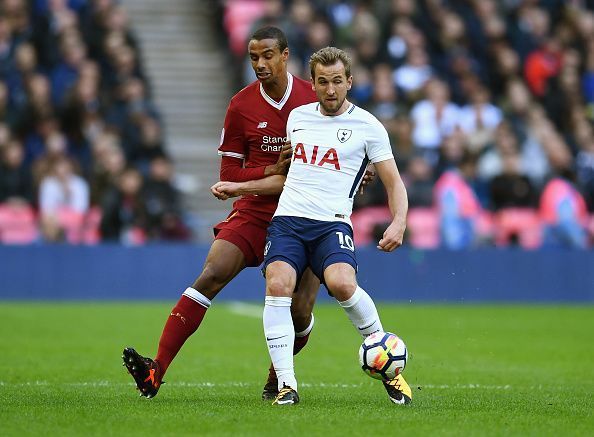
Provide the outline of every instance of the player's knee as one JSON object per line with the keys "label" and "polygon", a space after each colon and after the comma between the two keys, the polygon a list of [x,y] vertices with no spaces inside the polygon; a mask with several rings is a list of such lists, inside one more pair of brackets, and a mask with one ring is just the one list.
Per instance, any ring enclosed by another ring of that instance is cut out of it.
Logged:
{"label": "player's knee", "polygon": [[334,298],[339,301],[343,301],[347,300],[352,297],[357,287],[357,283],[347,278],[336,277],[329,280],[326,280],[326,284]]}
{"label": "player's knee", "polygon": [[209,295],[218,293],[230,279],[229,276],[229,272],[225,269],[215,264],[207,262],[204,267],[203,271],[193,284],[193,287],[210,298]]}
{"label": "player's knee", "polygon": [[271,276],[267,277],[266,282],[266,294],[270,296],[281,297],[292,297],[293,290],[290,286],[289,282],[283,276],[278,275],[276,276]]}

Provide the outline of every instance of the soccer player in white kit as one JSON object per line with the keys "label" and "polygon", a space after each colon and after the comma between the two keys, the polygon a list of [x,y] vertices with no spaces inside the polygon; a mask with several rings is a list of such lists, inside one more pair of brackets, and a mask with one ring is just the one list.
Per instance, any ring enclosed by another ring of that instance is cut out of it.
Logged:
{"label": "soccer player in white kit", "polygon": [[[278,377],[279,393],[272,404],[291,405],[299,402],[292,352],[295,333],[290,310],[293,292],[302,273],[309,266],[343,308],[354,326],[364,338],[372,333],[383,330],[376,308],[371,298],[357,283],[356,276],[357,266],[350,218],[354,197],[369,162],[373,164],[386,189],[393,219],[377,246],[381,251],[391,252],[402,244],[408,206],[406,190],[398,172],[386,130],[374,116],[349,102],[345,97],[352,84],[350,57],[343,51],[333,47],[326,47],[313,54],[310,59],[312,86],[317,95],[318,102],[297,107],[290,113],[287,124],[287,136],[293,147],[292,161],[277,208],[268,230],[265,252],[266,295],[263,322],[268,349]],[[410,388],[400,374],[395,379],[384,383],[391,401],[398,404],[410,403],[412,396]]]}

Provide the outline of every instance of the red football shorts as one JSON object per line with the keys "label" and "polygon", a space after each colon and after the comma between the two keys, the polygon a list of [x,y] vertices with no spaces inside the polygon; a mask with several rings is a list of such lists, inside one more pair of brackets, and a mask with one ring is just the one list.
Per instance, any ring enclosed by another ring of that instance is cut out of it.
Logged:
{"label": "red football shorts", "polygon": [[264,249],[269,222],[253,216],[246,211],[238,210],[233,210],[226,219],[218,224],[213,228],[215,239],[221,239],[229,242],[237,246],[243,252],[246,262],[246,266],[251,267],[259,266],[263,262],[264,256]]}

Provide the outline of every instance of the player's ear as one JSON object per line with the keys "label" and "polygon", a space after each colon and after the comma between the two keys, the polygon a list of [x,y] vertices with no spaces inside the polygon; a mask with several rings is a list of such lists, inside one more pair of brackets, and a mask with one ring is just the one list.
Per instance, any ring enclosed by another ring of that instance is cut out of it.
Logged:
{"label": "player's ear", "polygon": [[310,80],[312,91],[315,91],[315,87],[314,78],[312,77],[310,77]]}
{"label": "player's ear", "polygon": [[353,79],[352,74],[347,80],[347,90],[350,90],[352,86]]}
{"label": "player's ear", "polygon": [[288,46],[287,48],[285,48],[281,54],[282,59],[286,62],[288,59],[290,54]]}

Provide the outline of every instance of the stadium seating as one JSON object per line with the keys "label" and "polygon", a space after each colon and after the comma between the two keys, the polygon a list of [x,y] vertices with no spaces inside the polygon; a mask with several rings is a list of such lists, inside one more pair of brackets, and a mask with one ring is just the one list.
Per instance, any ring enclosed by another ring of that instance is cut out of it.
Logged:
{"label": "stadium seating", "polygon": [[537,210],[529,208],[505,208],[494,215],[495,244],[498,246],[508,246],[513,243],[518,243],[520,247],[527,249],[535,249],[540,246],[542,239],[542,225]]}
{"label": "stadium seating", "polygon": [[4,244],[29,244],[35,242],[38,238],[39,234],[37,228],[36,216],[32,207],[24,204],[0,204],[0,242]]}
{"label": "stadium seating", "polygon": [[409,209],[407,220],[408,243],[415,248],[426,249],[434,249],[440,246],[439,214],[432,208],[426,208],[418,207]]}

